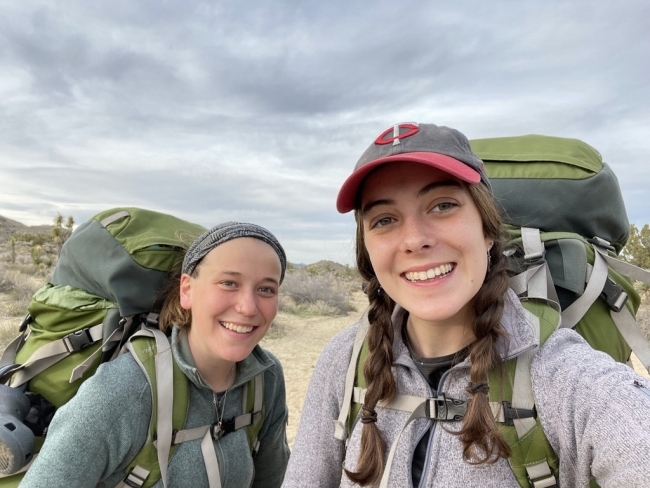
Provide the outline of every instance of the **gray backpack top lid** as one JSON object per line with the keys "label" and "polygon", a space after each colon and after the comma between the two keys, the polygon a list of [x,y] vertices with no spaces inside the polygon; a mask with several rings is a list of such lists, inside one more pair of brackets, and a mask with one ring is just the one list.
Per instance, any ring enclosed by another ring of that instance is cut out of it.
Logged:
{"label": "gray backpack top lid", "polygon": [[610,242],[618,253],[624,246],[629,235],[629,223],[617,178],[596,150],[582,141],[575,139],[537,135],[471,140],[470,144],[475,153],[483,160],[497,200],[506,212],[509,223],[522,227],[531,227],[546,231],[574,232],[586,238],[597,236]]}

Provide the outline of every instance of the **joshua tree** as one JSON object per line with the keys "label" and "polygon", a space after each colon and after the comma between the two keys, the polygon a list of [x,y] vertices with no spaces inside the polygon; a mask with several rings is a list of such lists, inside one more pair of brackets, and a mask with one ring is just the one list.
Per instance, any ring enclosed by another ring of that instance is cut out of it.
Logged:
{"label": "joshua tree", "polygon": [[54,225],[51,231],[53,241],[57,247],[58,252],[59,256],[64,243],[70,236],[72,232],[74,224],[74,220],[72,216],[68,216],[66,220],[65,225],[63,223],[64,217],[58,212],[53,221]]}

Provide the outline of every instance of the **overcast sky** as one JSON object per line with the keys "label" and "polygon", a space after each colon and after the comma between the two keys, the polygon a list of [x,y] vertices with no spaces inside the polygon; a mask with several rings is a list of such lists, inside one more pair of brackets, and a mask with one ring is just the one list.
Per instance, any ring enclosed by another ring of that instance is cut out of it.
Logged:
{"label": "overcast sky", "polygon": [[431,122],[459,129],[470,138],[537,133],[579,138],[598,149],[619,177],[631,223],[650,223],[650,1],[633,1],[473,1],[249,0],[242,2],[175,0],[47,1],[17,0],[2,3],[0,11],[0,214],[27,224],[50,223],[57,211],[80,222],[111,206],[140,206],[174,214],[209,227],[225,220],[251,221],[269,227],[284,244],[290,261],[308,263],[323,259],[352,263],[353,218],[335,212],[336,191],[367,146],[386,127],[402,121]]}

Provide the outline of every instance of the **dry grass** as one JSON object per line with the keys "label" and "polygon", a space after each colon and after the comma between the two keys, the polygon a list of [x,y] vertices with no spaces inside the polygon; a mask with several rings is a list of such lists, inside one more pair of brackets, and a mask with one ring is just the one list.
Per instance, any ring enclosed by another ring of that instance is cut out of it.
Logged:
{"label": "dry grass", "polygon": [[353,274],[345,276],[334,270],[322,270],[318,272],[306,267],[292,270],[287,274],[280,290],[280,311],[297,315],[304,317],[309,316],[328,316],[343,315],[355,310],[351,295],[360,288],[359,282]]}

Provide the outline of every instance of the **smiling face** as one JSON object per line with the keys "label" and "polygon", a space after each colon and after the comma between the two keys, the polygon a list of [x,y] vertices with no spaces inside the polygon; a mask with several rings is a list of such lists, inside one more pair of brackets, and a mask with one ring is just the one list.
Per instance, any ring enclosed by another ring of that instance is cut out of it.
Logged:
{"label": "smiling face", "polygon": [[188,341],[193,358],[199,368],[222,361],[235,362],[245,359],[260,340],[264,337],[277,313],[278,305],[278,294],[281,266],[278,256],[269,245],[255,238],[237,238],[217,246],[202,259],[193,277],[185,273],[181,276],[180,293],[181,307],[191,310],[192,320],[188,334]]}
{"label": "smiling face", "polygon": [[483,283],[487,269],[487,253],[492,242],[484,234],[481,216],[466,187],[448,174],[422,164],[401,162],[384,165],[368,176],[361,191],[361,211],[365,246],[379,283],[391,298],[410,313],[410,320],[417,326],[424,324],[447,325],[460,325],[471,330],[473,319],[471,302]]}

